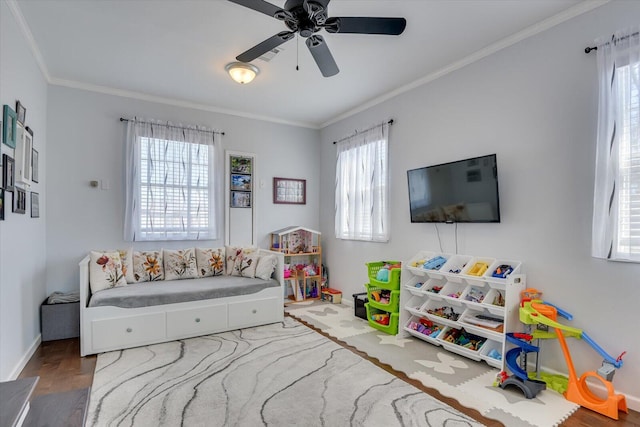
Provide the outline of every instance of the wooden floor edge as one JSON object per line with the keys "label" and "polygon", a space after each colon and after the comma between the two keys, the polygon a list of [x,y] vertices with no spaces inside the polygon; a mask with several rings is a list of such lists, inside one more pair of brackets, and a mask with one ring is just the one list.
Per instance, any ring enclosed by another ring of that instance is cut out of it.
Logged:
{"label": "wooden floor edge", "polygon": [[460,402],[453,398],[443,395],[436,389],[425,386],[422,382],[408,377],[406,373],[396,370],[392,366],[345,342],[332,336],[311,324],[285,311],[285,315],[292,318],[341,346],[369,361],[389,373],[404,381],[431,396],[461,412],[477,421],[482,423],[489,427],[505,427],[505,425],[497,420],[488,418],[484,416],[477,410],[463,406]]}

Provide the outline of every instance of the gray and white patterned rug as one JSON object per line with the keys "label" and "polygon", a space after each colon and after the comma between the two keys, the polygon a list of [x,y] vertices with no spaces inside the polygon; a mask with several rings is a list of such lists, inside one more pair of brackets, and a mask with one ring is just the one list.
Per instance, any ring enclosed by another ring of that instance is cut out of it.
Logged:
{"label": "gray and white patterned rug", "polygon": [[98,356],[87,419],[87,426],[364,426],[482,426],[474,420],[435,399],[293,319],[286,317],[284,322],[270,325],[102,354]]}
{"label": "gray and white patterned rug", "polygon": [[448,397],[454,398],[465,407],[475,409],[487,418],[495,419],[510,427],[547,427],[559,425],[577,409],[578,405],[566,400],[564,396],[552,390],[544,390],[533,399],[526,399],[521,392],[511,389],[504,390],[492,385],[499,371],[483,362],[476,362],[420,340],[412,337],[400,338],[383,333],[369,326],[367,321],[354,316],[354,308],[340,304],[330,304],[313,300],[287,304],[285,310],[289,314],[312,325],[326,333],[384,363]]}

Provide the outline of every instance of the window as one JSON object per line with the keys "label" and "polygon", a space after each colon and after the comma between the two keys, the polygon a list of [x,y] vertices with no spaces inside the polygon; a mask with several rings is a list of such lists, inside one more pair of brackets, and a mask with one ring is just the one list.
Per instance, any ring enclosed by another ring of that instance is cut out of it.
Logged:
{"label": "window", "polygon": [[385,242],[389,240],[388,190],[388,130],[389,124],[385,123],[372,129],[365,131],[338,143],[336,174],[335,203],[335,230],[336,238],[343,239]]}
{"label": "window", "polygon": [[598,66],[600,82],[600,90],[596,176],[595,188],[592,255],[611,260],[640,262],[640,39],[637,31],[614,36],[613,40],[598,47]]}
{"label": "window", "polygon": [[150,124],[131,121],[128,140],[130,156],[127,167],[129,174],[127,181],[127,223],[125,227],[125,237],[129,240],[192,240],[215,239],[216,234],[214,161],[215,157],[213,132],[151,123]]}

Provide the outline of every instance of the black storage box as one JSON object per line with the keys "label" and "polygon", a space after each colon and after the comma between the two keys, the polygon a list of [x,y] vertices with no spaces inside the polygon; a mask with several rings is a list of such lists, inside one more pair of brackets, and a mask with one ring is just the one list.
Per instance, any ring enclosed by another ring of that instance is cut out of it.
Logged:
{"label": "black storage box", "polygon": [[356,317],[359,317],[365,320],[369,320],[367,318],[366,308],[365,305],[368,301],[367,293],[366,292],[360,293],[353,294],[354,306],[354,313]]}
{"label": "black storage box", "polygon": [[80,315],[79,302],[48,304],[46,299],[41,306],[41,326],[42,342],[48,341],[71,338],[79,337],[80,333]]}

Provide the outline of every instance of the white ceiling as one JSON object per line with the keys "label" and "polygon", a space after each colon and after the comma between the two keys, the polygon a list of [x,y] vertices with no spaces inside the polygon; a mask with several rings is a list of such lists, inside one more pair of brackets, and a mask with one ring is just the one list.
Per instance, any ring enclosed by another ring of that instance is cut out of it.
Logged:
{"label": "white ceiling", "polygon": [[[225,74],[224,66],[245,50],[286,28],[283,23],[263,14],[224,0],[7,0],[14,12],[24,17],[23,29],[33,35],[33,47],[41,56],[41,66],[50,83],[130,95],[165,102],[315,128],[319,128],[392,95],[410,88],[601,4],[579,0],[332,0],[329,6],[329,16],[394,16],[407,18],[407,30],[400,36],[333,34],[322,32],[341,71],[331,78],[323,78],[301,39],[299,45],[295,39],[281,46],[285,49],[269,62],[253,61],[262,72],[250,85],[238,85]],[[285,0],[272,0],[273,4],[282,7]]]}

